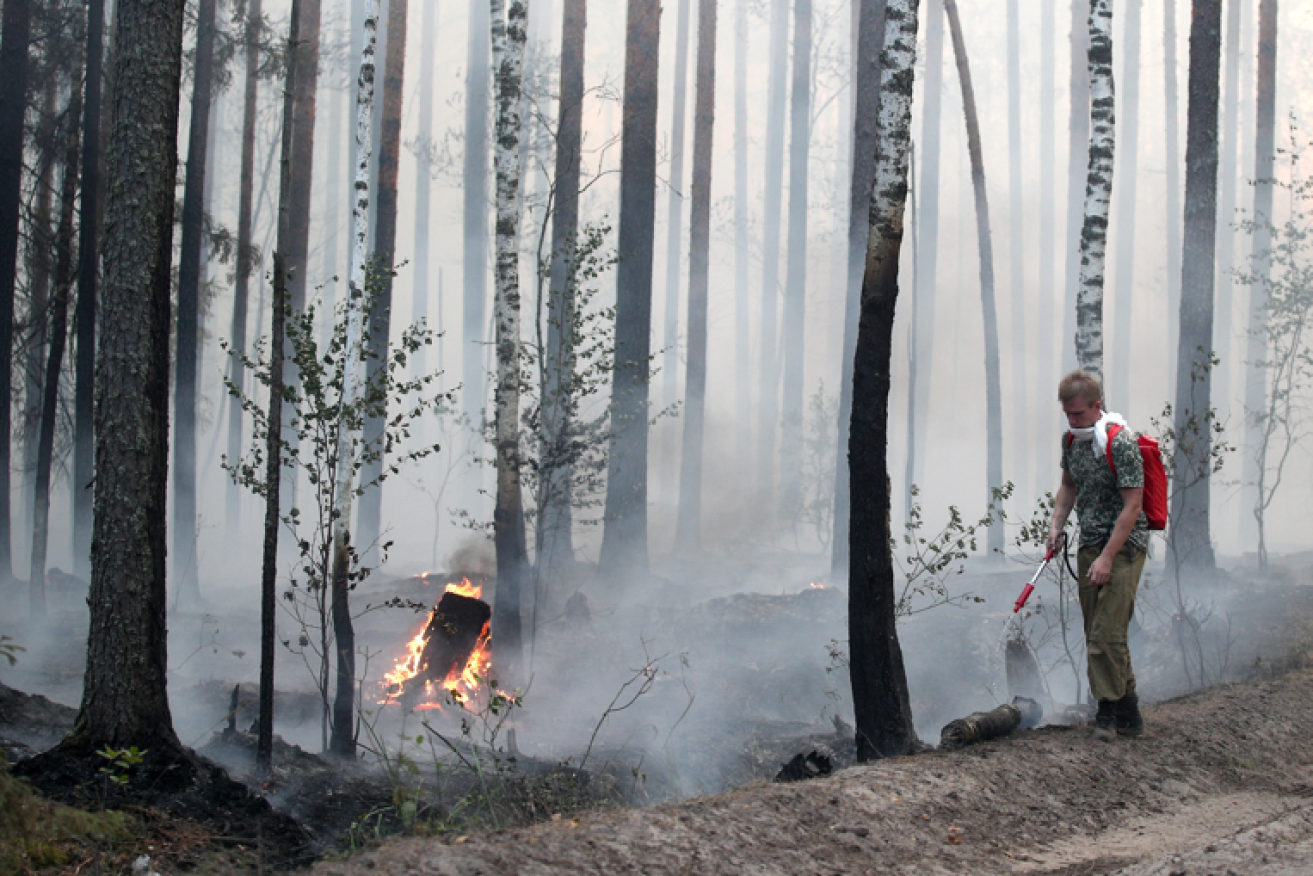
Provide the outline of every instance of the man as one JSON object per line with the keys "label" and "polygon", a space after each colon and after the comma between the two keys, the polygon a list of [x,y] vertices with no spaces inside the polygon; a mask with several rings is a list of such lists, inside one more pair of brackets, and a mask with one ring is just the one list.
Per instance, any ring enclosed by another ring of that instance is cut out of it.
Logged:
{"label": "man", "polygon": [[[1095,377],[1078,369],[1062,379],[1058,395],[1070,427],[1062,436],[1062,482],[1058,492],[1048,538],[1049,549],[1056,547],[1073,506],[1077,510],[1080,527],[1078,558],[1078,594],[1084,622],[1089,688],[1099,704],[1092,736],[1109,742],[1118,734],[1137,737],[1144,732],[1126,635],[1148,546],[1147,520],[1142,512],[1144,478],[1143,461],[1137,444],[1119,415],[1103,411],[1101,386]],[[1112,467],[1109,463],[1108,426],[1121,425],[1111,442]]]}

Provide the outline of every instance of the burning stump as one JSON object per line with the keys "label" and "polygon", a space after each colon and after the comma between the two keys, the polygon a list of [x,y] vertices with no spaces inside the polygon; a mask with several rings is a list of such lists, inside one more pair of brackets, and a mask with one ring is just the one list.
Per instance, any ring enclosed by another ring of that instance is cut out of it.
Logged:
{"label": "burning stump", "polygon": [[488,631],[491,614],[491,608],[480,599],[450,591],[444,593],[431,617],[424,634],[425,645],[417,678],[423,681],[441,682],[454,673],[459,676],[480,640]]}

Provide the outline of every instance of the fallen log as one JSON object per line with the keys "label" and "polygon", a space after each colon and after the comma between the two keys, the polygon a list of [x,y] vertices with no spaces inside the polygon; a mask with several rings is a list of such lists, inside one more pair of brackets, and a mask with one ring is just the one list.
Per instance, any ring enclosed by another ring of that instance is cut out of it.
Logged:
{"label": "fallen log", "polygon": [[941,731],[940,749],[952,750],[974,743],[1011,734],[1022,722],[1022,712],[1018,707],[1010,704],[1003,704],[990,711],[973,713],[964,718],[956,719],[945,725]]}

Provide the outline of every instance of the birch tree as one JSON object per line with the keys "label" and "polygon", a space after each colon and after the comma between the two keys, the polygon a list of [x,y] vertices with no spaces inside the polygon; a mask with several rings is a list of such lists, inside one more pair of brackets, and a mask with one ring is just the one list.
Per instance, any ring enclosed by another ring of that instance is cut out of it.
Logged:
{"label": "birch tree", "polygon": [[1078,366],[1103,381],[1103,297],[1108,221],[1113,179],[1115,116],[1111,31],[1112,15],[1110,0],[1091,0],[1088,27],[1090,37],[1088,60],[1091,104],[1090,117],[1091,127],[1088,155],[1084,217],[1081,235],[1081,266],[1076,308],[1076,331],[1074,340]]}
{"label": "birch tree", "polygon": [[[380,0],[366,0],[364,26],[365,35],[358,75],[355,154],[356,160],[352,222],[352,257],[349,275],[345,341],[343,352],[345,360],[341,405],[344,410],[356,405],[364,385],[364,312],[369,253],[368,241],[375,77],[375,53]],[[338,428],[333,517],[331,596],[336,664],[336,694],[333,707],[333,728],[330,749],[342,757],[354,756],[354,635],[349,606],[349,575],[352,557],[349,525],[354,494],[355,446],[353,431],[344,425]]]}
{"label": "birch tree", "polygon": [[1090,85],[1088,71],[1088,15],[1090,0],[1071,0],[1071,17],[1069,83],[1070,103],[1068,157],[1065,282],[1063,288],[1063,323],[1060,359],[1064,373],[1077,365],[1074,346],[1068,339],[1074,338],[1076,327],[1076,303],[1080,282],[1080,232],[1083,225],[1084,192],[1088,168],[1087,156],[1090,116]]}
{"label": "birch tree", "polygon": [[[986,418],[988,423],[998,425],[987,430],[986,503],[992,501],[994,489],[1003,486],[1003,468],[1001,386],[1000,362],[994,281],[993,254],[988,203],[984,173],[982,145],[973,87],[962,29],[955,0],[944,0],[944,8],[950,29],[961,85],[976,210],[980,284],[985,347]],[[1004,546],[1004,534],[1001,526],[989,528],[988,541],[990,552],[1001,551]]]}
{"label": "birch tree", "polygon": [[496,494],[494,528],[498,572],[492,622],[496,658],[502,682],[514,677],[521,664],[521,596],[527,575],[527,554],[520,471],[520,341],[521,299],[518,274],[520,190],[520,103],[528,8],[526,0],[491,0],[491,37],[496,107],[494,163],[496,194],[495,249],[495,328],[496,374],[495,396]]}
{"label": "birch tree", "polygon": [[849,589],[850,672],[856,725],[857,759],[861,761],[907,753],[916,743],[905,670],[896,628],[896,595],[891,540],[887,445],[891,360],[904,211],[908,193],[908,173],[918,0],[888,0],[882,54],[882,78],[876,142],[876,169],[870,209],[869,236],[854,367],[853,411],[850,433],[851,507]]}

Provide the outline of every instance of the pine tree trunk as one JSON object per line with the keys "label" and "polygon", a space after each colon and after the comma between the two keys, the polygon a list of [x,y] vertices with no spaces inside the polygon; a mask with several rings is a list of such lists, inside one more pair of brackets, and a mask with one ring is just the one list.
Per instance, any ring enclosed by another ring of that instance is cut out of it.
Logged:
{"label": "pine tree trunk", "polygon": [[[23,494],[25,519],[29,522],[33,519],[40,426],[48,343],[51,260],[54,247],[51,233],[55,166],[58,76],[49,75],[44,89],[43,102],[36,132],[37,147],[34,204],[28,226],[27,262],[28,280],[28,317],[21,331],[26,337],[26,356],[23,418],[18,427],[23,439]],[[21,529],[17,536],[22,539]]]}
{"label": "pine tree trunk", "polygon": [[573,557],[571,469],[565,447],[571,433],[574,402],[568,391],[574,368],[575,308],[575,279],[573,275],[577,239],[584,88],[584,56],[587,15],[587,0],[565,0],[563,7],[560,86],[555,161],[555,209],[552,219],[552,255],[548,309],[547,374],[543,401],[543,443],[547,458],[555,460],[550,470],[544,473],[543,495],[536,544],[539,575],[550,576],[555,567]]}
{"label": "pine tree trunk", "polygon": [[1121,119],[1123,132],[1119,149],[1117,222],[1115,242],[1114,317],[1112,340],[1112,361],[1105,370],[1110,388],[1108,403],[1129,419],[1132,411],[1131,387],[1135,250],[1136,219],[1139,208],[1137,201],[1138,177],[1138,129],[1139,77],[1141,61],[1141,0],[1125,0],[1124,48]]}
{"label": "pine tree trunk", "polygon": [[1090,37],[1089,58],[1089,78],[1091,94],[1091,135],[1089,144],[1085,203],[1080,252],[1081,271],[1076,307],[1077,322],[1074,342],[1079,367],[1103,381],[1103,295],[1109,210],[1112,189],[1115,145],[1115,108],[1112,63],[1112,16],[1110,0],[1091,0],[1088,27]]}
{"label": "pine tree trunk", "polygon": [[486,402],[486,376],[484,372],[483,357],[486,328],[488,243],[487,212],[489,199],[487,178],[489,90],[491,81],[489,0],[471,0],[468,48],[463,185],[464,211],[464,237],[463,268],[464,302],[461,341],[463,354],[462,359],[463,405],[473,424],[482,423]]}
{"label": "pine tree trunk", "polygon": [[49,350],[43,387],[33,500],[33,517],[29,582],[31,617],[44,617],[46,612],[45,579],[49,526],[51,472],[63,359],[66,347],[69,300],[75,278],[73,242],[82,109],[81,68],[73,70],[65,134],[60,218],[55,240],[56,265],[54,294],[49,307]]}
{"label": "pine tree trunk", "polygon": [[[809,193],[808,158],[810,144],[812,11],[811,0],[794,0],[794,32],[790,121],[789,204],[786,282],[784,292],[784,331],[780,334],[783,357],[783,418],[782,451],[785,459],[801,459],[804,430],[804,372],[807,266],[807,213]],[[781,468],[780,506],[784,520],[796,519],[802,500],[801,466],[784,464]]]}
{"label": "pine tree trunk", "polygon": [[1064,287],[1064,316],[1060,357],[1064,373],[1078,366],[1074,342],[1077,324],[1076,305],[1080,282],[1080,233],[1083,226],[1084,202],[1090,127],[1090,84],[1088,76],[1088,52],[1089,44],[1088,21],[1089,0],[1072,0],[1070,43],[1070,104],[1066,244],[1066,279]]}
{"label": "pine tree trunk", "polygon": [[[374,251],[381,274],[379,295],[372,301],[368,316],[370,356],[367,363],[366,386],[375,386],[387,364],[392,300],[392,270],[395,260],[397,211],[397,186],[401,141],[401,124],[407,30],[408,0],[389,0],[382,95],[382,113],[377,175]],[[361,471],[362,493],[358,512],[356,543],[364,556],[366,565],[373,567],[381,563],[381,533],[382,479],[384,470],[383,437],[386,411],[367,420],[364,431],[365,445],[378,453],[366,461]]]}
{"label": "pine tree trunk", "polygon": [[[1040,13],[1039,183],[1038,188],[1039,226],[1036,232],[1040,293],[1037,311],[1039,329],[1031,340],[1038,353],[1036,403],[1040,409],[1056,395],[1053,388],[1061,336],[1061,279],[1058,275],[1055,255],[1063,239],[1058,232],[1056,201],[1056,101],[1058,86],[1056,74],[1056,3],[1042,3]],[[1037,485],[1049,484],[1057,465],[1053,448],[1051,422],[1037,415],[1028,432]]]}
{"label": "pine tree trunk", "polygon": [[[1008,39],[1007,52],[1009,227],[1009,307],[1011,314],[1011,348],[1015,351],[1029,349],[1030,338],[1026,329],[1025,207],[1023,197],[1023,173],[1020,49],[1021,39],[1018,0],[1007,0]],[[1012,427],[1008,431],[1015,439],[1013,446],[1019,448],[1026,446],[1025,438],[1030,420],[1027,368],[1035,363],[1032,356],[1015,354],[1009,357],[1013,391],[1010,401]],[[1021,464],[1024,457],[1019,455],[1011,469],[1018,493],[1022,495],[1030,494],[1024,481],[1027,471]],[[1031,448],[1027,447],[1022,454],[1028,454]]]}
{"label": "pine tree trunk", "polygon": [[[981,140],[974,95],[965,44],[955,0],[944,0],[944,7],[951,34],[961,86],[975,199],[985,354],[986,421],[991,424],[1002,424],[1000,359],[995,297],[992,244]],[[988,428],[986,477],[987,481],[986,503],[992,501],[993,490],[1003,486],[1003,469],[1002,428]],[[988,541],[990,553],[1001,552],[1004,546],[1004,534],[1002,525],[989,528]]]}
{"label": "pine tree trunk", "polygon": [[[255,132],[260,54],[259,47],[259,24],[262,14],[262,0],[249,0],[245,31],[245,79],[239,185],[238,245],[232,321],[229,345],[233,353],[242,354],[246,349],[246,332],[250,277],[255,268],[252,249],[252,205],[254,173]],[[227,443],[227,459],[234,465],[242,456],[242,408],[240,404],[230,404]],[[226,505],[226,528],[230,543],[240,535],[241,487],[234,482],[228,486]],[[245,385],[245,369],[239,354],[229,356],[229,378],[238,389]]]}
{"label": "pine tree trunk", "polygon": [[496,661],[501,682],[509,684],[520,680],[522,642],[521,627],[521,600],[527,577],[527,551],[522,500],[520,462],[520,340],[521,302],[518,271],[519,249],[520,174],[519,153],[521,90],[528,10],[526,0],[512,0],[506,9],[503,0],[491,0],[491,40],[495,81],[496,119],[494,166],[496,181],[496,291],[495,314],[497,368],[496,397],[496,445],[497,485],[494,515],[497,579],[492,625]]}
{"label": "pine tree trunk", "polygon": [[116,183],[108,189],[102,251],[104,276],[96,373],[95,502],[87,666],[80,712],[72,734],[63,747],[90,752],[101,746],[136,746],[162,753],[179,748],[167,699],[166,526],[171,253],[177,157],[177,128],[184,4],[178,0],[122,0],[117,4],[118,30],[112,100],[115,121],[108,148],[107,177]]}
{"label": "pine tree trunk", "polygon": [[1164,100],[1165,110],[1164,145],[1167,158],[1165,162],[1166,175],[1164,201],[1166,216],[1166,264],[1165,285],[1167,294],[1168,316],[1167,372],[1170,386],[1174,386],[1179,342],[1180,276],[1182,257],[1180,186],[1179,166],[1182,160],[1179,143],[1179,121],[1177,75],[1177,45],[1175,0],[1164,0]]}
{"label": "pine tree trunk", "polygon": [[104,31],[104,0],[88,0],[86,80],[82,134],[83,139],[80,196],[79,257],[77,301],[75,312],[75,382],[72,496],[73,514],[73,569],[76,576],[89,580],[92,526],[92,492],[90,488],[94,463],[93,420],[97,280],[99,266],[101,131],[102,124],[101,103]]}
{"label": "pine tree trunk", "polygon": [[762,302],[760,336],[758,433],[757,438],[757,509],[764,514],[776,507],[775,476],[777,450],[776,439],[780,423],[779,312],[779,263],[784,166],[785,119],[787,94],[785,76],[789,26],[788,19],[789,0],[771,0],[769,57],[776,60],[769,65],[763,210],[762,271]]}
{"label": "pine tree trunk", "polygon": [[1243,131],[1240,116],[1241,20],[1243,0],[1227,0],[1224,39],[1225,59],[1221,95],[1221,123],[1219,141],[1219,185],[1216,236],[1217,258],[1213,346],[1219,362],[1213,373],[1219,416],[1229,417],[1232,398],[1230,387],[1233,370],[1232,336],[1233,328],[1232,316],[1234,295],[1233,273],[1234,269],[1237,177],[1240,173],[1239,144]]}
{"label": "pine tree trunk", "polygon": [[[0,350],[13,350],[13,322],[18,253],[24,138],[29,63],[30,9],[29,0],[5,0],[3,7],[3,25],[0,31],[0,74],[6,86],[0,90]],[[12,354],[0,357],[0,582],[12,578],[10,488],[10,436],[12,432]]]}
{"label": "pine tree trunk", "polygon": [[1218,115],[1221,36],[1221,0],[1193,0],[1190,45],[1189,97],[1187,132],[1184,243],[1181,278],[1180,329],[1176,382],[1175,428],[1178,439],[1171,504],[1172,531],[1169,540],[1169,568],[1208,571],[1216,568],[1210,530],[1211,420],[1206,419],[1211,407],[1211,372],[1218,163]]}
{"label": "pine tree trunk", "polygon": [[908,753],[916,743],[905,671],[896,628],[896,593],[891,545],[887,446],[892,345],[904,211],[908,190],[908,161],[915,62],[918,0],[888,0],[882,53],[882,74],[875,174],[870,215],[870,234],[861,300],[861,318],[855,355],[853,409],[850,438],[852,515],[850,530],[849,610],[850,670],[856,726],[857,759],[863,761]]}
{"label": "pine tree trunk", "polygon": [[678,348],[680,275],[682,271],[682,217],[686,194],[684,176],[684,157],[686,138],[686,121],[690,0],[678,0],[677,7],[671,130],[669,145],[670,168],[666,233],[666,261],[663,354],[663,396],[666,404],[677,402],[677,381],[680,358]]}
{"label": "pine tree trunk", "polygon": [[[852,141],[851,182],[849,190],[849,218],[847,248],[846,301],[844,313],[844,341],[838,416],[831,569],[831,577],[836,581],[846,574],[849,562],[847,537],[850,511],[848,443],[852,408],[852,373],[860,310],[862,279],[869,228],[871,192],[874,181],[876,145],[875,139],[881,81],[879,52],[884,32],[885,0],[856,0],[858,20],[853,79],[855,86]],[[913,334],[914,355],[919,353]],[[909,444],[909,460],[914,456]]]}
{"label": "pine tree trunk", "polygon": [[616,346],[611,405],[611,431],[603,540],[599,560],[599,575],[612,582],[644,576],[648,571],[647,498],[649,369],[655,198],[660,7],[657,0],[628,0],[622,134],[616,318]]}
{"label": "pine tree trunk", "polygon": [[212,91],[216,0],[200,0],[197,16],[197,36],[183,205],[179,268],[174,389],[173,564],[178,583],[176,599],[180,605],[195,608],[200,599],[196,550],[197,501],[196,488],[196,429],[198,329],[206,163]]}
{"label": "pine tree trunk", "polygon": [[[342,393],[343,407],[357,404],[361,397],[364,374],[363,352],[367,273],[369,268],[368,236],[375,79],[375,52],[380,0],[367,0],[363,25],[365,35],[359,67],[355,153],[357,157],[352,220],[352,261],[349,279],[346,327],[343,351],[345,365]],[[334,640],[336,689],[333,710],[331,751],[342,758],[355,757],[354,711],[354,635],[349,606],[349,576],[351,569],[351,507],[355,489],[354,478],[355,458],[352,432],[344,423],[338,426],[334,496],[331,587],[331,608]]]}
{"label": "pine tree trunk", "polygon": [[[1244,402],[1245,408],[1244,445],[1247,449],[1243,461],[1240,542],[1247,545],[1258,541],[1261,494],[1258,488],[1261,476],[1259,457],[1255,450],[1262,441],[1263,424],[1257,415],[1266,408],[1267,374],[1263,362],[1267,357],[1266,330],[1268,302],[1266,284],[1270,275],[1271,232],[1268,226],[1273,220],[1273,185],[1275,158],[1275,103],[1278,18],[1278,0],[1259,0],[1259,10],[1255,118],[1255,154],[1253,219],[1258,223],[1253,234],[1250,267],[1255,280],[1249,285],[1247,361]],[[1266,547],[1259,541],[1260,557]]]}
{"label": "pine tree trunk", "polygon": [[[735,403],[735,443],[746,455],[751,445],[751,424],[753,377],[751,366],[749,324],[750,297],[749,282],[749,224],[747,86],[748,22],[748,0],[737,0],[735,27],[734,108],[734,238],[735,242],[734,285],[735,293],[734,322],[736,380]],[[745,457],[743,475],[747,474],[747,461]]]}
{"label": "pine tree trunk", "polygon": [[715,58],[717,19],[717,0],[699,0],[695,84],[694,129],[690,221],[690,261],[684,425],[681,458],[679,503],[675,542],[678,550],[691,553],[701,551],[701,501],[706,400],[710,215],[715,98]]}
{"label": "pine tree trunk", "polygon": [[[430,279],[431,272],[428,249],[430,244],[429,229],[431,210],[431,153],[433,134],[433,90],[434,64],[437,51],[438,11],[436,4],[425,3],[420,6],[419,28],[421,36],[418,83],[419,104],[417,141],[421,148],[417,152],[415,185],[414,258],[412,295],[414,320],[427,322]],[[412,374],[416,377],[428,375],[427,349],[422,347],[412,356]],[[424,423],[422,419],[416,423],[416,436],[421,444],[424,440]],[[442,332],[444,328],[440,321],[436,331]],[[439,353],[438,372],[443,367]]]}

